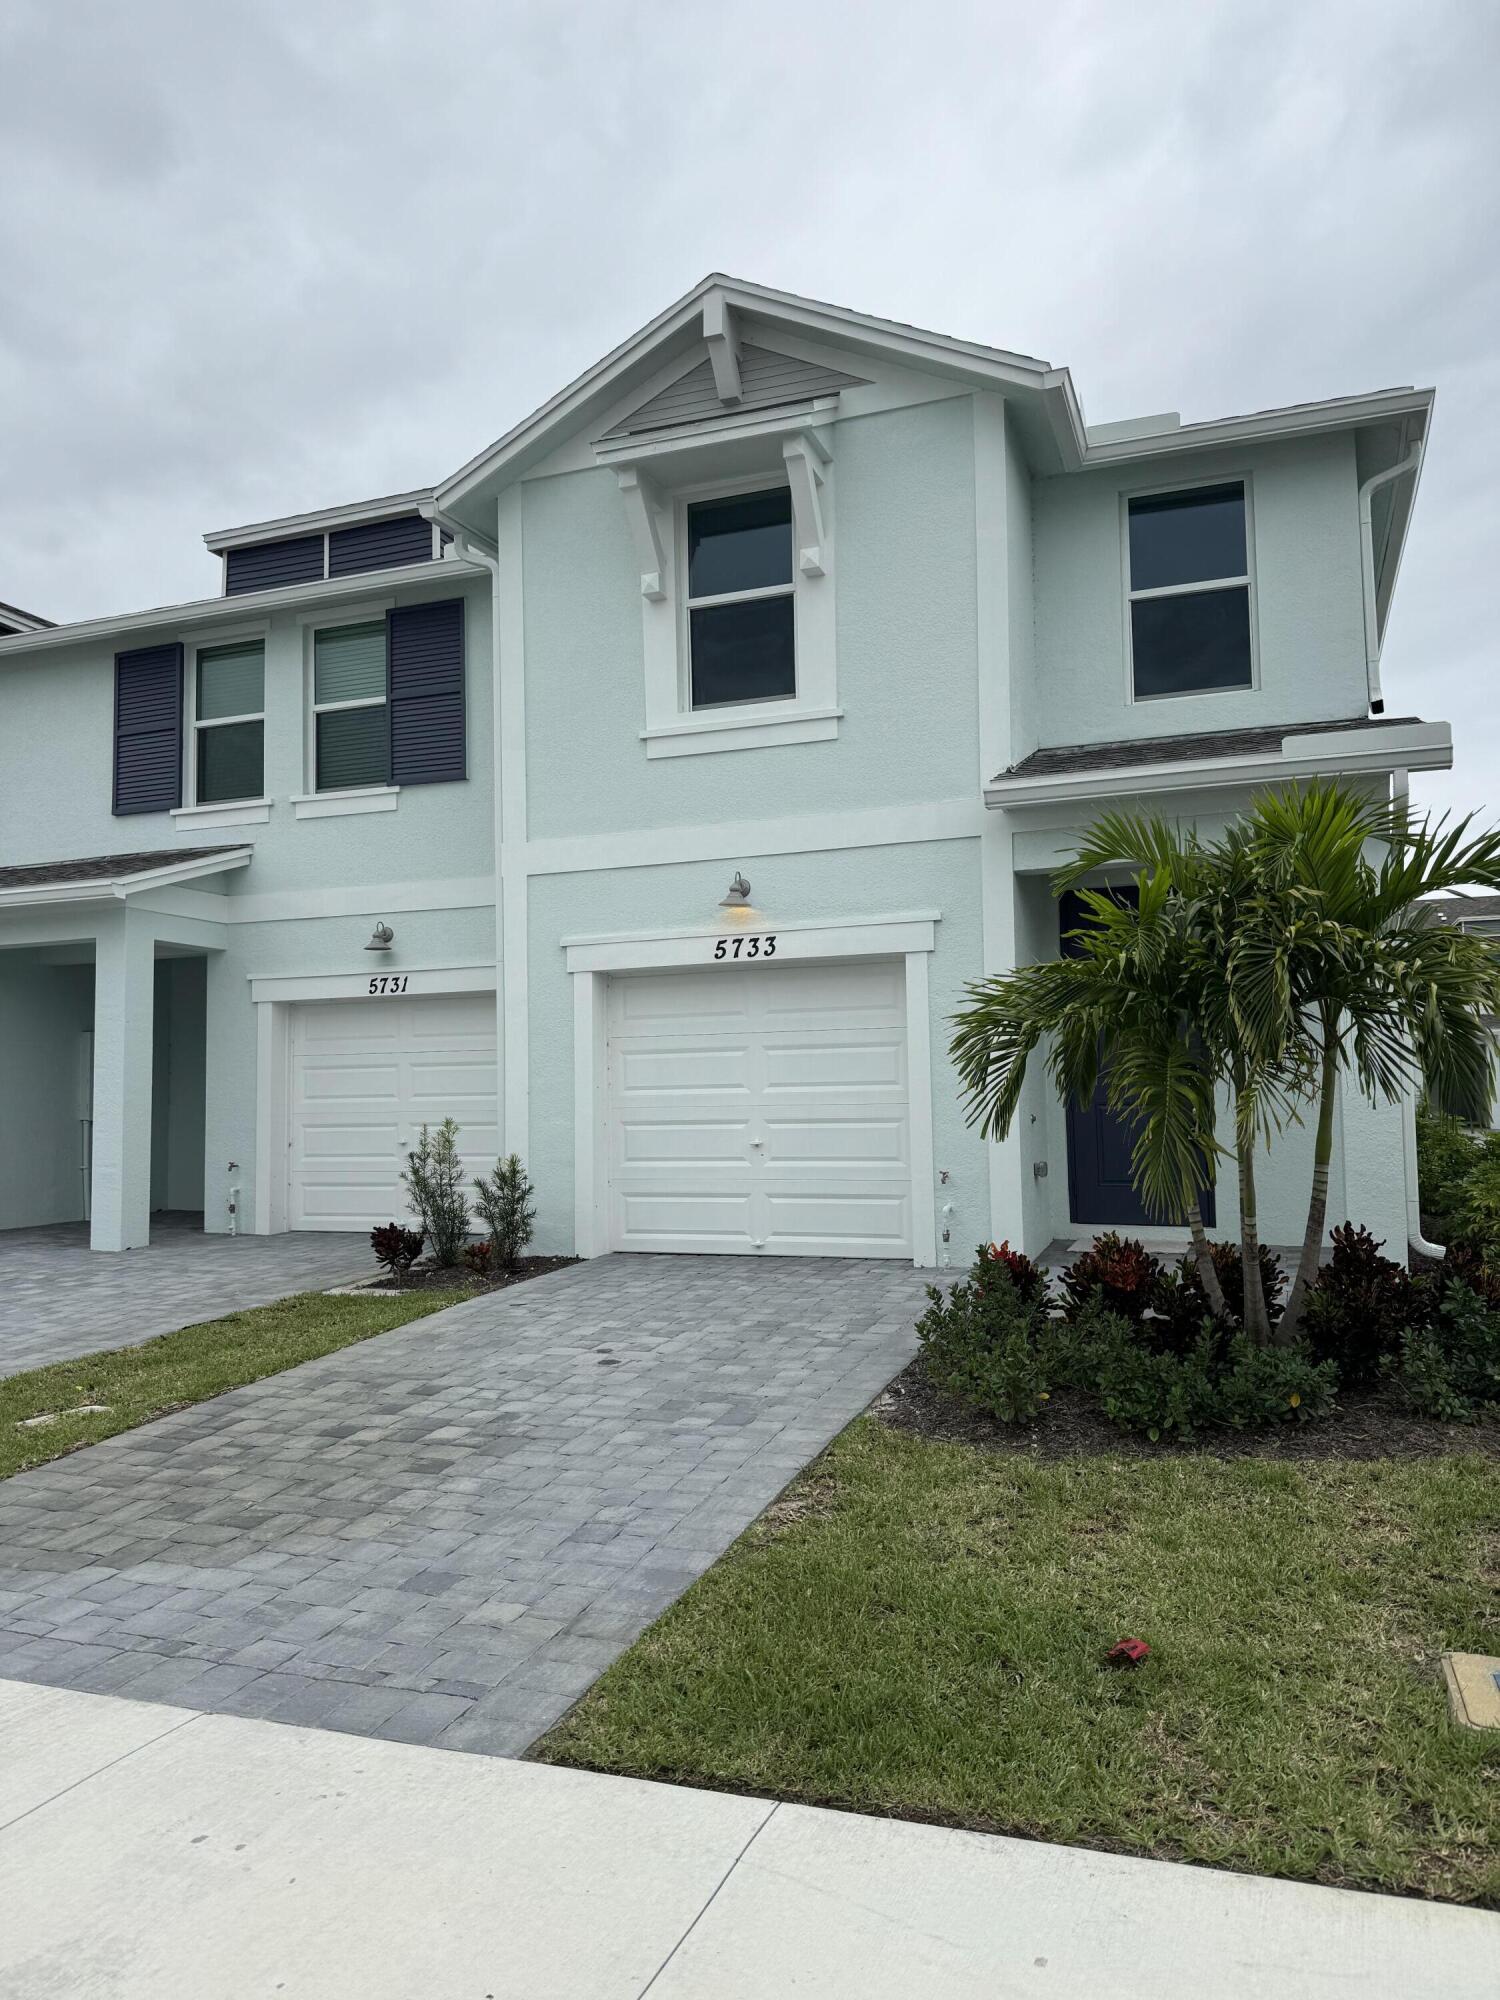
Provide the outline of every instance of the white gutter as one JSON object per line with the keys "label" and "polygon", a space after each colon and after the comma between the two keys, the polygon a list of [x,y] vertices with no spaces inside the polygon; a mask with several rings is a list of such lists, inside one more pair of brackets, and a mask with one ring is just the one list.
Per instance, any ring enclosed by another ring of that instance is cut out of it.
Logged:
{"label": "white gutter", "polygon": [[1381,639],[1379,626],[1372,523],[1373,494],[1380,487],[1409,473],[1415,477],[1420,468],[1424,446],[1420,438],[1411,445],[1405,456],[1390,467],[1371,476],[1359,488],[1359,526],[1361,549],[1366,661],[1369,704],[1372,714],[1382,714],[1384,705],[1380,676]]}

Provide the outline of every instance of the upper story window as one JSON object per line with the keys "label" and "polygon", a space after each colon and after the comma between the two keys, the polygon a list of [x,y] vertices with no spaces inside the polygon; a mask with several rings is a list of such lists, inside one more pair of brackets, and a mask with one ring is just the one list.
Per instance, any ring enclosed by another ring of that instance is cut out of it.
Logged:
{"label": "upper story window", "polygon": [[790,488],[781,488],[692,503],[686,508],[688,654],[691,710],[793,698],[797,692],[792,514]]}
{"label": "upper story window", "polygon": [[317,793],[389,784],[391,773],[386,621],[317,630],[314,636],[313,674],[314,785]]}
{"label": "upper story window", "polygon": [[264,785],[264,641],[257,640],[197,649],[192,684],[193,719],[192,748],[194,774],[193,799],[198,806],[261,799]]}
{"label": "upper story window", "polygon": [[1250,596],[1250,542],[1245,485],[1238,482],[1133,498],[1128,501],[1129,620],[1133,694],[1138,699],[1251,687],[1253,680]]}

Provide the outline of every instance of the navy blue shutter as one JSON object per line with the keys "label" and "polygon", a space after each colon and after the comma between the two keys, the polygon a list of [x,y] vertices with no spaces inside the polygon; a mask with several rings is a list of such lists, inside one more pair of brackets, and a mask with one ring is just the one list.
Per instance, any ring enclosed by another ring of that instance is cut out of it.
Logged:
{"label": "navy blue shutter", "polygon": [[282,587],[322,579],[324,575],[324,535],[320,532],[312,535],[229,548],[226,556],[225,593],[232,594]]}
{"label": "navy blue shutter", "polygon": [[392,609],[387,615],[387,649],[392,783],[406,785],[461,780],[466,777],[464,701],[464,603],[461,598]]}
{"label": "navy blue shutter", "polygon": [[388,518],[334,530],[329,535],[329,575],[333,577],[427,561],[432,559],[432,525],[418,514]]}
{"label": "navy blue shutter", "polygon": [[113,790],[112,810],[115,816],[166,811],[181,805],[184,649],[180,642],[116,653]]}

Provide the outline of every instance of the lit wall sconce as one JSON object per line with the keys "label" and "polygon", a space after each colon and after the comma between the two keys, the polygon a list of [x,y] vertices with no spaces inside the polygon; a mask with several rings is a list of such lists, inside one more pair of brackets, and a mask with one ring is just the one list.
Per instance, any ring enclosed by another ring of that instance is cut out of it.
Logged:
{"label": "lit wall sconce", "polygon": [[725,924],[744,926],[758,920],[760,914],[750,903],[751,885],[741,872],[737,871],[726,894],[718,906]]}
{"label": "lit wall sconce", "polygon": [[392,948],[394,933],[391,927],[382,920],[377,922],[370,940],[365,949],[372,952],[388,952]]}

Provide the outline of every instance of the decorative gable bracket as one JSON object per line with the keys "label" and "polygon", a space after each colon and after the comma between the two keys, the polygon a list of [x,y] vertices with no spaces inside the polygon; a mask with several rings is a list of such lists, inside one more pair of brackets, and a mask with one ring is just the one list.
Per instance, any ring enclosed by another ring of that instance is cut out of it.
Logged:
{"label": "decorative gable bracket", "polygon": [[781,448],[790,486],[795,540],[800,571],[808,577],[823,577],[826,573],[826,552],[821,493],[831,453],[823,435],[808,429],[785,441]]}
{"label": "decorative gable bracket", "polygon": [[722,292],[714,291],[705,298],[702,317],[703,335],[709,353],[716,391],[721,402],[729,406],[739,405],[743,394],[740,365],[740,345],[732,311]]}

